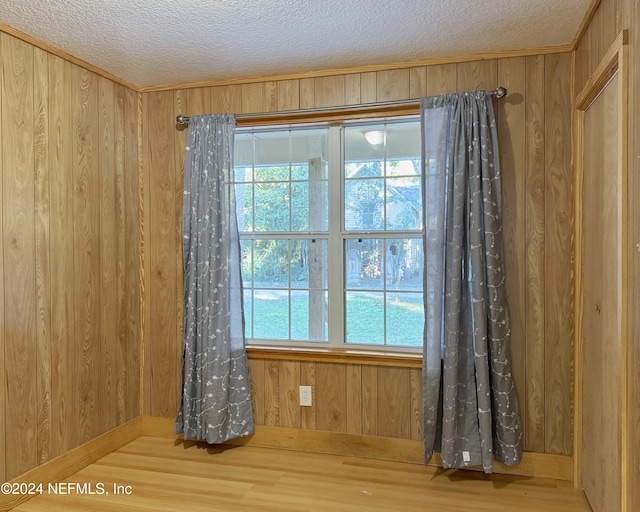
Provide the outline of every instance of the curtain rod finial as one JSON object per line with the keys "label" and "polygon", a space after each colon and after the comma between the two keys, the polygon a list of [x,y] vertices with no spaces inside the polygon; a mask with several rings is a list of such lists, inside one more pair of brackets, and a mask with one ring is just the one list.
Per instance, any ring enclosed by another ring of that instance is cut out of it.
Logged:
{"label": "curtain rod finial", "polygon": [[176,118],[176,120],[177,124],[184,125],[189,123],[189,116],[179,115]]}
{"label": "curtain rod finial", "polygon": [[507,93],[507,89],[505,87],[499,86],[494,92],[495,97],[499,99],[500,98],[504,97]]}

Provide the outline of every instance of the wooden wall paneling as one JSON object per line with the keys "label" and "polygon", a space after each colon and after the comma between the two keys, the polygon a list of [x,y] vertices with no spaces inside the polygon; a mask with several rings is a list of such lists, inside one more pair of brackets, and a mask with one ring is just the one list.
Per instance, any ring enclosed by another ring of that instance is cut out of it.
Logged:
{"label": "wooden wall paneling", "polygon": [[140,158],[142,170],[142,185],[143,191],[140,195],[141,205],[139,214],[141,226],[140,235],[142,239],[141,248],[143,252],[140,259],[142,264],[141,292],[142,308],[141,314],[142,318],[141,367],[142,378],[141,385],[141,409],[143,415],[151,415],[151,395],[152,391],[151,378],[150,334],[151,314],[151,255],[152,247],[156,239],[151,237],[151,211],[150,206],[151,186],[152,182],[150,164],[151,140],[150,133],[150,98],[155,93],[146,93],[141,95],[140,114],[142,118],[139,127],[141,133],[142,143]]}
{"label": "wooden wall paneling", "polygon": [[589,76],[594,72],[605,52],[609,46],[604,47],[603,34],[604,36],[603,23],[603,7],[605,2],[601,2],[590,23],[587,32],[587,37],[589,41]]}
{"label": "wooden wall paneling", "polygon": [[440,64],[442,65],[428,66],[426,70],[427,74],[426,81],[426,89],[429,96],[435,96],[455,92],[457,88],[457,79],[458,69],[456,64]]}
{"label": "wooden wall paneling", "polygon": [[141,394],[142,368],[143,359],[141,332],[142,323],[141,310],[142,293],[141,284],[142,271],[140,255],[141,227],[140,210],[140,183],[141,179],[139,145],[142,133],[138,133],[140,119],[139,110],[139,95],[129,88],[124,90],[125,125],[125,171],[125,206],[126,230],[125,234],[126,256],[126,294],[127,334],[126,357],[127,376],[126,389],[126,420],[128,421],[140,415],[143,403]]}
{"label": "wooden wall paneling", "polygon": [[[185,100],[179,106],[185,110],[178,112],[187,115],[204,115],[212,113],[211,100],[211,91],[207,88],[192,88],[185,91],[180,91],[181,97],[185,97]],[[186,129],[178,129],[174,127],[176,133],[183,131],[186,132]],[[174,109],[172,119],[174,119],[178,114],[174,112],[178,109]],[[168,125],[168,120],[163,121]],[[178,94],[177,90],[174,94]],[[163,120],[158,120],[162,122]]]}
{"label": "wooden wall paneling", "polygon": [[174,124],[170,121],[174,113],[173,91],[149,94],[149,106],[148,117],[151,146],[148,157],[149,164],[148,168],[150,187],[148,198],[150,215],[144,221],[149,222],[150,280],[148,284],[148,292],[150,297],[149,354],[151,385],[151,397],[150,410],[152,415],[163,416],[173,416],[177,409],[178,385],[175,379],[177,362],[176,357],[176,292],[177,283],[175,257],[176,231],[175,169],[174,143],[175,129]]}
{"label": "wooden wall paneling", "polygon": [[211,113],[240,113],[242,110],[242,89],[241,85],[229,85],[227,86],[218,86],[209,88],[211,97]]}
{"label": "wooden wall paneling", "polygon": [[361,103],[361,75],[358,73],[354,73],[345,75],[345,105],[355,105]]}
{"label": "wooden wall paneling", "polygon": [[128,341],[127,322],[127,286],[126,273],[127,257],[126,234],[126,211],[125,168],[126,106],[125,87],[119,84],[115,84],[114,93],[114,144],[115,226],[115,307],[116,313],[115,326],[115,334],[116,338],[115,349],[115,425],[122,425],[126,420],[126,404],[128,396],[127,379],[127,372],[133,370],[127,366],[127,345]]}
{"label": "wooden wall paneling", "polygon": [[323,430],[341,432],[347,432],[347,397],[346,372],[345,365],[337,363],[316,363],[316,391],[317,413],[317,430]]}
{"label": "wooden wall paneling", "polygon": [[[3,209],[0,205],[0,239],[2,242],[0,245],[0,439],[5,440],[5,409],[6,405],[5,394],[5,354],[4,305],[4,251],[3,247],[4,241],[4,230]],[[3,188],[4,188],[3,159],[3,114],[2,100],[0,97],[0,197],[4,197]],[[6,443],[0,447],[0,481],[6,481],[5,471],[6,451]],[[4,91],[3,78],[3,74],[4,61],[0,61],[0,91]],[[0,55],[3,55],[3,43],[1,35],[0,38]]]}
{"label": "wooden wall paneling", "polygon": [[506,285],[511,331],[511,341],[510,345],[513,376],[519,400],[521,420],[526,440],[527,411],[526,380],[526,346],[527,342],[525,324],[526,309],[525,298],[525,283],[527,264],[525,256],[525,240],[522,234],[526,231],[525,214],[526,158],[525,145],[526,104],[525,91],[525,57],[516,57],[498,60],[498,74],[497,83],[505,87],[510,93],[505,97],[494,102],[498,116],[498,135],[499,139],[502,197],[502,207],[505,273],[507,278]]}
{"label": "wooden wall paneling", "polygon": [[278,100],[277,81],[267,81],[262,83],[263,91],[263,100],[264,112],[272,112],[278,110]]}
{"label": "wooden wall paneling", "polygon": [[258,82],[259,83],[254,83],[242,84],[242,105],[241,113],[257,113],[264,112],[263,91],[262,83]]}
{"label": "wooden wall paneling", "polygon": [[410,99],[410,72],[409,68],[402,68],[393,70],[381,71],[376,72],[376,98],[378,102]]}
{"label": "wooden wall paneling", "polygon": [[79,67],[72,67],[72,78],[73,158],[74,184],[73,193],[74,259],[74,296],[75,300],[74,317],[76,348],[75,352],[76,404],[75,424],[78,430],[76,442],[80,444],[97,436],[100,428],[100,374],[101,370],[100,333],[101,328],[100,313],[101,302],[100,243],[100,207],[99,128],[98,124],[99,112],[98,76]]}
{"label": "wooden wall paneling", "polygon": [[377,374],[377,397],[378,401],[377,412],[378,435],[382,436],[411,439],[411,391],[410,368],[386,367],[379,367]]}
{"label": "wooden wall paneling", "polygon": [[255,425],[265,425],[265,360],[249,359],[249,368],[251,384],[253,406],[254,422]]}
{"label": "wooden wall paneling", "polygon": [[345,365],[346,377],[346,399],[347,421],[347,433],[362,434],[362,365],[354,364]]}
{"label": "wooden wall paneling", "polygon": [[572,289],[572,239],[573,223],[572,176],[570,146],[567,142],[571,139],[570,54],[545,55],[545,153],[546,180],[545,185],[545,403],[545,451],[552,454],[569,455],[572,450],[571,401],[572,393]]}
{"label": "wooden wall paneling", "polygon": [[603,42],[602,46],[605,51],[611,46],[620,31],[617,18],[617,12],[619,8],[617,1],[613,0],[606,0],[601,3],[600,8],[602,12],[602,38]]}
{"label": "wooden wall paneling", "polygon": [[545,101],[544,97],[545,79],[544,57],[540,56],[526,57],[526,148],[526,184],[524,201],[526,218],[524,231],[526,269],[525,284],[526,377],[525,403],[521,404],[521,408],[526,408],[525,420],[525,450],[536,452],[545,452],[545,258]]}
{"label": "wooden wall paneling", "polygon": [[277,82],[277,110],[281,111],[286,110],[298,110],[300,103],[300,87],[299,80],[291,79],[293,80],[282,80]]}
{"label": "wooden wall paneling", "polygon": [[345,105],[345,75],[332,75],[334,76],[319,77],[315,79],[315,108]]}
{"label": "wooden wall paneling", "polygon": [[285,427],[300,428],[301,422],[301,407],[299,403],[300,369],[300,362],[296,361],[280,361],[279,366],[278,390],[279,402],[279,426]]}
{"label": "wooden wall paneling", "polygon": [[[188,128],[184,126],[176,129],[174,135],[175,200],[175,254],[176,276],[175,303],[176,326],[175,343],[175,356],[176,362],[174,379],[178,386],[178,392],[174,406],[174,411],[178,410],[182,393],[183,345],[184,309],[184,271],[182,237],[182,227],[184,184],[184,161]],[[181,112],[189,112],[189,97],[186,90],[175,90],[174,95],[174,118]],[[207,112],[212,112],[210,91],[206,90],[207,102]]]}
{"label": "wooden wall paneling", "polygon": [[361,84],[361,103],[371,103],[376,102],[377,94],[377,76],[376,72],[366,72],[360,74]]}
{"label": "wooden wall paneling", "polygon": [[76,429],[69,427],[74,424],[77,397],[74,386],[75,378],[74,363],[75,359],[74,298],[73,274],[74,270],[73,211],[73,201],[72,144],[68,143],[73,139],[71,118],[72,90],[71,84],[72,64],[50,54],[48,58],[49,74],[49,128],[50,214],[51,300],[51,340],[52,372],[51,403],[56,405],[52,409],[52,421],[49,452],[53,458],[76,446]]}
{"label": "wooden wall paneling", "polygon": [[3,444],[5,451],[6,478],[10,479],[37,465],[37,440],[36,373],[37,350],[36,341],[34,219],[34,162],[33,47],[13,37],[1,34],[1,60],[4,66],[2,97],[3,223],[4,277],[5,401],[6,426]]}
{"label": "wooden wall paneling", "polygon": [[410,409],[410,429],[411,431],[410,438],[416,440],[422,440],[423,436],[422,396],[422,373],[421,369],[413,368],[410,371],[410,398],[411,402]]}
{"label": "wooden wall paneling", "polygon": [[409,69],[409,98],[414,98],[416,99],[426,97],[428,96],[427,89],[427,69],[424,65],[420,67],[414,67]]}
{"label": "wooden wall paneling", "polygon": [[497,82],[497,60],[493,60],[475,61],[457,64],[457,91],[469,91],[482,89],[491,90],[495,89],[499,85]]}
{"label": "wooden wall paneling", "polygon": [[98,119],[99,123],[99,136],[98,159],[100,170],[100,196],[99,200],[100,212],[100,224],[99,235],[101,280],[100,292],[102,305],[101,310],[100,349],[102,358],[100,377],[101,399],[101,422],[98,433],[103,433],[117,426],[117,387],[118,365],[117,300],[118,296],[117,281],[117,237],[115,151],[115,87],[113,82],[103,77],[98,77],[99,104],[100,112]]}
{"label": "wooden wall paneling", "polygon": [[312,78],[303,78],[299,80],[299,109],[309,109],[315,107],[315,80]]}
{"label": "wooden wall paneling", "polygon": [[265,413],[264,424],[268,426],[279,426],[279,409],[280,405],[279,388],[279,362],[277,361],[270,360],[265,362],[264,377]]}
{"label": "wooden wall paneling", "polygon": [[378,366],[373,366],[363,365],[362,370],[362,433],[365,435],[378,435],[378,423],[377,425],[378,413],[377,409],[378,403]]}
{"label": "wooden wall paneling", "polygon": [[301,428],[315,430],[317,425],[317,403],[316,382],[315,373],[316,363],[311,361],[300,361],[300,384],[303,385],[311,386],[312,390],[312,407],[303,407],[301,411]]}
{"label": "wooden wall paneling", "polygon": [[37,444],[37,459],[39,464],[45,462],[51,458],[49,451],[51,443],[51,381],[52,377],[51,356],[51,290],[50,241],[50,177],[48,165],[49,137],[48,122],[49,118],[48,83],[48,62],[47,53],[35,47],[34,53],[34,149],[35,209],[35,262],[37,351]]}
{"label": "wooden wall paneling", "polygon": [[573,95],[575,98],[583,88],[587,81],[590,74],[589,67],[589,41],[585,34],[579,43],[576,49],[573,53],[575,61],[574,70],[574,86]]}

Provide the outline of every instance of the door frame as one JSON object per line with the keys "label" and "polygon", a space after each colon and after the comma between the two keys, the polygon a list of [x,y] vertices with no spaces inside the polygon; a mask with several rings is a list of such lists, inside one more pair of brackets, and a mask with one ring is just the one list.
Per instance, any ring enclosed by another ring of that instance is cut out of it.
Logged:
{"label": "door frame", "polygon": [[630,401],[628,378],[628,367],[629,341],[632,327],[628,314],[630,310],[629,278],[630,244],[629,223],[628,151],[628,34],[625,29],[618,36],[576,98],[573,117],[575,178],[574,191],[574,217],[575,227],[574,250],[574,296],[575,300],[574,323],[574,398],[573,439],[574,484],[576,488],[582,488],[582,451],[583,447],[582,426],[583,412],[582,408],[583,392],[583,318],[584,314],[582,273],[583,255],[583,213],[584,141],[585,112],[617,72],[619,77],[618,124],[619,133],[618,152],[618,195],[621,200],[618,206],[618,217],[621,230],[620,236],[621,278],[621,302],[622,306],[620,326],[621,342],[620,393],[619,399],[620,419],[621,511],[628,512],[628,484],[630,476],[629,427],[628,405]]}

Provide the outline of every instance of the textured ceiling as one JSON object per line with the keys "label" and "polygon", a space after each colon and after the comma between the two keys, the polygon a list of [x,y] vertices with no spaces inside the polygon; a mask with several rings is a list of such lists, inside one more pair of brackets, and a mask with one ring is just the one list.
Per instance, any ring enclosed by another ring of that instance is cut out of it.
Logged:
{"label": "textured ceiling", "polygon": [[592,0],[188,0],[0,0],[0,22],[36,38],[138,86],[158,86],[201,81],[274,75],[474,54],[565,45],[571,43]]}

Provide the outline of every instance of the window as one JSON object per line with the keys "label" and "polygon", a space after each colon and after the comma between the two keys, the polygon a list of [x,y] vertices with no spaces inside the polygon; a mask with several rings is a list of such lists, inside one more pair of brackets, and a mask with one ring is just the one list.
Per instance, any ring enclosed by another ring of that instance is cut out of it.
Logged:
{"label": "window", "polygon": [[240,129],[236,133],[234,147],[237,211],[242,251],[246,336],[249,343],[363,348],[422,347],[424,320],[422,281],[421,137],[419,120],[412,116],[369,122],[345,122],[339,126],[318,125]]}

